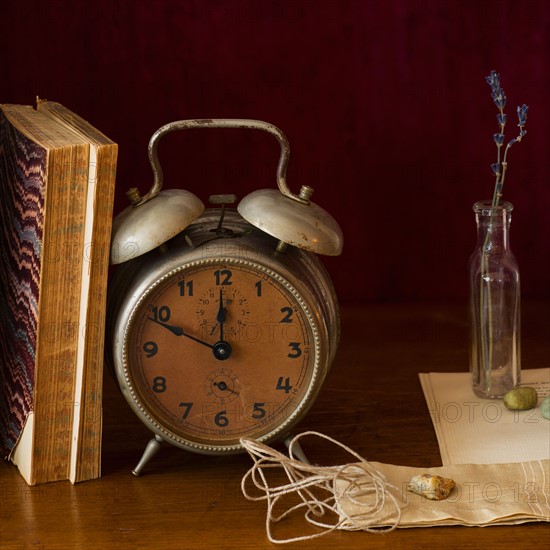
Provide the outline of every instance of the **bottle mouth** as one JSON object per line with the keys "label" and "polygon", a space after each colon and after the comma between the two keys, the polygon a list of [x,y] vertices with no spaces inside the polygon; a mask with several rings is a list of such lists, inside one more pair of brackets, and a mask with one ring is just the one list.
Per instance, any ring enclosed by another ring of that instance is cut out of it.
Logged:
{"label": "bottle mouth", "polygon": [[475,213],[483,216],[486,215],[497,215],[500,213],[509,213],[513,211],[513,206],[510,202],[506,201],[500,201],[497,206],[493,206],[492,201],[490,200],[484,200],[474,203],[472,208]]}

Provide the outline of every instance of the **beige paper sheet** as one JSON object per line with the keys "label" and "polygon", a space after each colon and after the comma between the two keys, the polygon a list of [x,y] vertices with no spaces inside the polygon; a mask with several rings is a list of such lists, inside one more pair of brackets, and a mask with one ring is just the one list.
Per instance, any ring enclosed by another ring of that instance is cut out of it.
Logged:
{"label": "beige paper sheet", "polygon": [[[508,525],[536,521],[550,522],[550,459],[502,464],[461,464],[429,468],[395,465],[367,461],[350,448],[326,435],[318,432],[303,432],[288,442],[288,456],[260,442],[244,439],[240,441],[255,462],[243,478],[241,488],[246,498],[253,501],[263,501],[267,504],[266,531],[270,541],[280,543],[316,538],[335,530],[390,531],[397,528],[425,527],[451,525],[479,526]],[[334,466],[317,466],[296,458],[299,442],[307,437],[315,437],[346,450],[356,461]],[[420,474],[437,475],[454,480],[455,486],[446,500],[430,500],[407,490],[411,479]],[[278,538],[274,530],[278,522],[295,513],[303,514],[303,528],[290,538]],[[312,531],[311,525],[321,529]]]}
{"label": "beige paper sheet", "polygon": [[[394,486],[393,492],[400,509],[399,527],[424,527],[448,525],[483,526],[516,524],[531,521],[550,521],[550,460],[506,464],[474,465],[457,465],[423,469],[370,462],[368,468],[373,468],[384,475],[388,483]],[[384,507],[378,514],[372,514],[372,508],[368,506],[373,499],[373,494],[362,497],[353,495],[339,500],[340,518],[350,517],[353,521],[345,520],[340,528],[346,529],[389,526],[395,521],[396,507],[391,501],[386,500]],[[434,501],[407,491],[407,485],[411,478],[420,473],[428,473],[453,479],[456,485],[448,498],[441,501]],[[343,494],[347,485],[344,480],[337,480],[336,485],[336,494]]]}
{"label": "beige paper sheet", "polygon": [[[509,411],[500,400],[483,399],[476,396],[471,389],[471,377],[469,372],[461,373],[420,373],[419,377],[439,443],[442,462],[445,466],[453,464],[498,464],[550,459],[550,421],[542,417],[538,408],[527,411]],[[544,397],[550,393],[550,368],[522,370],[522,385],[535,387],[539,396],[539,404]]]}

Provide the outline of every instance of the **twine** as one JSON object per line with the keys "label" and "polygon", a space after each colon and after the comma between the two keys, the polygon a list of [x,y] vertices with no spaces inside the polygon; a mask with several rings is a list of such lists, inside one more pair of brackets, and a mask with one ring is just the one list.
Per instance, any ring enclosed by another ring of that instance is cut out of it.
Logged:
{"label": "twine", "polygon": [[[321,433],[310,431],[295,436],[288,444],[289,457],[255,440],[242,439],[241,443],[253,459],[254,464],[242,479],[241,488],[244,495],[250,501],[267,501],[266,530],[269,542],[280,544],[313,539],[327,534],[337,529],[353,531],[360,530],[379,534],[392,531],[398,526],[401,516],[401,509],[397,499],[389,489],[399,490],[387,481],[386,477],[361,456],[345,445]],[[356,458],[358,463],[333,466],[319,466],[309,464],[296,458],[302,455],[299,440],[307,436],[315,436],[334,444]],[[307,522],[324,530],[317,533],[279,540],[273,536],[273,525],[296,511],[304,510],[304,517]],[[283,470],[290,483],[271,486],[267,481],[268,470]],[[361,512],[352,516],[345,513],[339,504],[345,499],[360,507]],[[276,515],[275,506],[292,495],[298,496],[301,501],[297,505],[281,504],[283,512]],[[253,496],[247,488],[249,483],[261,493]],[[337,517],[331,522],[324,516],[333,514]],[[327,494],[325,498],[316,496],[313,491]]]}

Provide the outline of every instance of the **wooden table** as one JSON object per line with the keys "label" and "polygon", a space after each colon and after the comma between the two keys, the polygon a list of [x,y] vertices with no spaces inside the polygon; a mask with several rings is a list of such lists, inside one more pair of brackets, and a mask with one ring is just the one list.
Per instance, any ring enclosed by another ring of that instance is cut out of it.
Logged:
{"label": "wooden table", "polygon": [[[246,501],[240,493],[240,480],[252,463],[248,456],[208,457],[191,454],[169,446],[163,447],[139,479],[130,474],[151,434],[133,415],[107,373],[105,380],[103,478],[74,486],[64,482],[28,487],[11,464],[0,463],[0,549],[31,548],[43,549],[90,548],[200,549],[205,548],[249,549],[273,548],[265,536],[265,504]],[[342,307],[343,340],[335,365],[319,398],[297,431],[319,430],[348,445],[369,460],[424,467],[441,465],[438,445],[418,379],[417,372],[442,371],[463,371],[468,369],[466,309],[462,306],[425,305],[377,305]],[[550,524],[533,523],[524,525],[480,528],[452,527],[400,529],[384,535],[355,532],[334,532],[320,539],[289,545],[301,549],[330,547],[363,548],[542,548],[550,538]],[[550,362],[550,304],[525,304],[523,312],[523,368],[547,367]],[[311,442],[306,451],[313,461],[327,465],[349,460],[338,450]],[[295,536],[302,532],[303,522],[291,517],[276,532],[281,536]]]}

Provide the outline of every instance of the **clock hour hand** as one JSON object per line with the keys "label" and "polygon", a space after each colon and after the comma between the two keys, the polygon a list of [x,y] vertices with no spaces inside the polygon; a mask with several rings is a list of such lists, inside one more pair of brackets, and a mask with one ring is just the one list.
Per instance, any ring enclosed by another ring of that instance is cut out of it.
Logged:
{"label": "clock hour hand", "polygon": [[224,361],[230,357],[232,352],[232,348],[230,343],[224,340],[224,324],[227,319],[227,311],[223,303],[223,292],[220,288],[219,302],[219,306],[216,318],[217,324],[220,328],[220,333],[218,342],[216,342],[212,348],[214,356],[217,360]]}
{"label": "clock hour hand", "polygon": [[220,337],[219,341],[222,342],[224,341],[224,324],[227,318],[227,312],[223,305],[223,294],[222,289],[220,289],[219,304],[218,312],[216,318],[217,323],[219,324],[220,330]]}
{"label": "clock hour hand", "polygon": [[181,327],[167,324],[152,317],[148,317],[148,319],[160,325],[168,330],[177,336],[183,336],[203,345],[211,349],[214,347],[213,345],[195,337],[184,332],[184,331]]}

